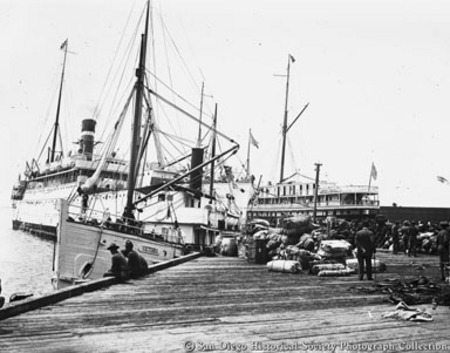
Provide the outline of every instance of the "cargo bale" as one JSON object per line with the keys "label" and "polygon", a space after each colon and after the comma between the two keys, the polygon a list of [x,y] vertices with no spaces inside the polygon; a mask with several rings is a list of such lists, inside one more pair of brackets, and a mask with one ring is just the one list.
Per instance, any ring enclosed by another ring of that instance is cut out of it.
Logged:
{"label": "cargo bale", "polygon": [[298,261],[288,260],[275,260],[268,262],[267,265],[269,271],[279,272],[290,273],[297,273],[301,271],[301,266],[299,262]]}
{"label": "cargo bale", "polygon": [[282,227],[288,229],[311,229],[308,231],[311,231],[313,227],[312,228],[311,218],[308,216],[292,216],[294,217],[290,217],[282,219],[281,222]]}
{"label": "cargo bale", "polygon": [[346,266],[342,264],[338,263],[333,263],[335,264],[317,264],[313,265],[310,272],[316,275],[320,272],[323,271],[329,271],[342,270],[346,268]]}
{"label": "cargo bale", "polygon": [[266,239],[267,237],[268,231],[266,230],[261,230],[253,234],[253,238],[256,239]]}

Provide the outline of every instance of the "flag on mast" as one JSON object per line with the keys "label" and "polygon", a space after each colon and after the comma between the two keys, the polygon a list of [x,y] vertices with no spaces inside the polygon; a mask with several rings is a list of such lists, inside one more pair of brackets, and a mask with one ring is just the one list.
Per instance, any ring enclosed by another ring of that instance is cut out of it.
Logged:
{"label": "flag on mast", "polygon": [[251,130],[249,130],[249,136],[251,144],[255,146],[257,148],[259,148],[259,142],[257,142],[257,141],[254,137],[251,132]]}
{"label": "flag on mast", "polygon": [[445,178],[441,176],[437,176],[437,180],[442,183],[445,184],[447,184],[448,186],[449,182],[446,178]]}
{"label": "flag on mast", "polygon": [[60,50],[63,50],[67,47],[68,43],[68,39],[66,39],[61,45]]}
{"label": "flag on mast", "polygon": [[377,178],[377,171],[375,166],[374,163],[372,163],[370,177],[374,179],[372,180],[376,180]]}
{"label": "flag on mast", "polygon": [[289,59],[293,62],[291,63],[295,63],[295,58],[290,54],[289,55]]}

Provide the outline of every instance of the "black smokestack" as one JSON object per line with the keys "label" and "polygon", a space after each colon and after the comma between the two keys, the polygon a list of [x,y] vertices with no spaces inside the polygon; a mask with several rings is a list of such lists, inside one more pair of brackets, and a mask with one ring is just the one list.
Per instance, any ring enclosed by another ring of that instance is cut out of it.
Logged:
{"label": "black smokestack", "polygon": [[82,153],[88,160],[92,160],[93,151],[94,147],[94,140],[96,123],[95,119],[91,118],[86,118],[82,120],[81,144]]}

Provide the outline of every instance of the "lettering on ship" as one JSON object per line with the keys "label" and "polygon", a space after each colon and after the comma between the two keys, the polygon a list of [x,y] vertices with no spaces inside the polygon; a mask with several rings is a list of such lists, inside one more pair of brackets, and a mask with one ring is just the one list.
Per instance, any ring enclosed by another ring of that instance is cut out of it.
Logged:
{"label": "lettering on ship", "polygon": [[156,255],[158,255],[158,249],[156,248],[151,247],[147,246],[142,246],[140,250],[145,253]]}

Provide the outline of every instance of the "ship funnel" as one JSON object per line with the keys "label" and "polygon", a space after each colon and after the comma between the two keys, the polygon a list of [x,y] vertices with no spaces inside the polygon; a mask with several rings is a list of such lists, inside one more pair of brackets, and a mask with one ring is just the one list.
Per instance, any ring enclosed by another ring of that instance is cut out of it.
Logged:
{"label": "ship funnel", "polygon": [[87,160],[92,160],[94,145],[94,138],[95,134],[96,120],[92,118],[84,118],[82,121],[82,126],[80,146],[81,151],[82,155],[87,157]]}
{"label": "ship funnel", "polygon": [[[190,188],[196,190],[201,190],[202,188],[202,183],[203,171],[201,167],[200,169],[192,173],[190,179]],[[192,169],[203,163],[204,149],[202,148],[194,148],[192,149],[191,160],[191,169]]]}

